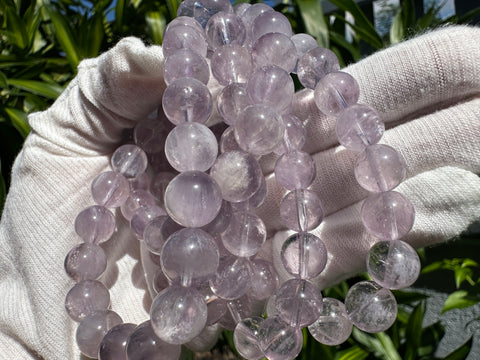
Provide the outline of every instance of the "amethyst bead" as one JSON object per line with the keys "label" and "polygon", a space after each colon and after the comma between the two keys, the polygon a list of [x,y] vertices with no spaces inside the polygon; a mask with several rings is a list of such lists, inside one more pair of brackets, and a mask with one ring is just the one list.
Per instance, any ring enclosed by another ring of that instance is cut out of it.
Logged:
{"label": "amethyst bead", "polygon": [[110,295],[108,290],[101,282],[94,280],[83,280],[76,284],[68,293],[65,300],[65,307],[68,314],[74,321],[80,321],[87,316],[98,310],[106,310],[110,304]]}
{"label": "amethyst bead", "polygon": [[86,242],[96,244],[102,243],[111,237],[115,229],[115,217],[106,207],[96,205],[87,208],[78,214],[75,220],[75,232]]}
{"label": "amethyst bead", "polygon": [[264,320],[263,318],[259,317],[253,317],[251,318],[244,319],[237,324],[234,331],[233,338],[236,349],[242,357],[251,360],[260,360],[265,356],[259,347],[260,326]]}
{"label": "amethyst bead", "polygon": [[143,239],[145,244],[150,252],[160,255],[162,247],[166,240],[163,235],[163,228],[165,223],[169,216],[159,216],[149,222],[146,226],[143,233]]}
{"label": "amethyst bead", "polygon": [[[275,65],[283,69],[288,73],[292,72],[295,68],[297,61],[297,54],[295,46],[288,36],[281,33],[267,33],[257,39],[252,48],[252,55],[254,63],[257,67],[271,65]],[[270,13],[265,13],[264,16]]]}
{"label": "amethyst bead", "polygon": [[111,171],[110,171],[99,174],[93,181],[91,187],[91,193],[94,200],[97,204],[110,208],[120,207],[125,202],[129,195],[130,191],[130,186],[128,181],[122,174]]}
{"label": "amethyst bead", "polygon": [[312,324],[307,327],[311,335],[320,343],[331,346],[338,345],[346,341],[350,336],[353,326],[347,315],[345,305],[337,299],[331,298],[323,298],[323,306],[319,318]]}
{"label": "amethyst bead", "polygon": [[233,213],[232,207],[230,202],[223,200],[221,208],[218,214],[214,220],[206,225],[202,227],[202,229],[213,236],[220,235],[226,230],[230,223]]}
{"label": "amethyst bead", "polygon": [[210,285],[213,292],[219,297],[223,299],[230,300],[238,299],[247,293],[251,285],[251,280],[252,272],[251,265],[248,259],[244,258],[238,258],[230,255],[229,257],[221,258],[217,272],[214,278],[210,280]]}
{"label": "amethyst bead", "polygon": [[246,29],[240,17],[232,12],[219,11],[208,20],[205,29],[206,37],[209,47],[214,50],[224,45],[243,45],[246,37]]}
{"label": "amethyst bead", "polygon": [[222,243],[228,251],[234,255],[241,257],[249,257],[255,255],[266,240],[266,227],[260,217],[252,213],[244,212],[234,212],[233,216],[228,227],[222,235]]}
{"label": "amethyst bead", "polygon": [[83,243],[74,247],[67,255],[65,259],[64,265],[67,275],[75,281],[88,280],[92,280],[97,278],[105,271],[107,264],[107,258],[105,252],[100,246],[88,243]]}
{"label": "amethyst bead", "polygon": [[138,122],[134,129],[134,133],[133,134],[135,143],[143,149],[146,153],[151,154],[157,153],[163,151],[166,138],[169,133],[173,128],[173,125],[168,120],[161,109],[161,115],[156,118],[147,118]]}
{"label": "amethyst bead", "polygon": [[189,49],[194,51],[202,57],[206,57],[207,53],[207,43],[203,33],[194,27],[188,26],[179,26],[170,27],[165,33],[162,44],[163,53],[166,58],[174,54],[177,50],[184,49]]}
{"label": "amethyst bead", "polygon": [[256,16],[252,24],[253,28],[252,29],[253,41],[255,41],[265,34],[272,33],[279,33],[289,38],[293,35],[291,25],[289,20],[282,13],[275,11],[271,10],[262,13]]}
{"label": "amethyst bead", "polygon": [[266,318],[260,325],[260,348],[269,360],[290,360],[296,358],[302,349],[303,339],[301,330],[290,326],[277,316]]}
{"label": "amethyst bead", "polygon": [[127,323],[123,323],[111,328],[108,332],[103,338],[100,344],[99,349],[98,360],[127,360],[127,354],[126,350],[127,342],[130,336],[133,332],[136,327],[136,324]]}
{"label": "amethyst bead", "polygon": [[307,52],[317,47],[318,47],[318,45],[315,39],[310,35],[304,33],[300,33],[292,36],[291,39],[295,46],[297,53],[297,58],[299,59]]}
{"label": "amethyst bead", "polygon": [[150,189],[151,193],[155,198],[159,200],[160,205],[163,207],[164,195],[167,187],[170,182],[175,176],[175,174],[168,172],[159,172],[152,178],[151,183]]}
{"label": "amethyst bead", "polygon": [[145,152],[141,148],[136,145],[131,144],[127,144],[123,145],[116,149],[112,156],[111,163],[113,170],[122,174],[127,178],[133,178],[146,171],[148,163],[147,156]]}
{"label": "amethyst bead", "polygon": [[340,66],[336,55],[331,51],[325,48],[320,47],[316,47],[307,52],[299,59],[297,67],[297,73],[299,80],[305,88],[314,89],[319,81],[328,73],[339,70]]}
{"label": "amethyst bead", "polygon": [[207,85],[210,75],[210,70],[205,58],[199,55],[195,51],[188,49],[181,49],[178,50],[167,58],[164,65],[164,79],[166,84],[168,85],[177,79],[183,77],[191,77],[196,79]]}
{"label": "amethyst bead", "polygon": [[143,190],[135,190],[130,193],[130,195],[125,202],[121,207],[122,214],[126,220],[130,221],[132,218],[136,210],[141,207],[150,206],[155,206],[155,200],[153,196],[150,192]]}
{"label": "amethyst bead", "polygon": [[189,26],[195,28],[197,31],[202,32],[204,31],[203,28],[199,22],[190,16],[177,16],[177,17],[171,20],[167,25],[165,31],[166,31],[176,26]]}
{"label": "amethyst bead", "polygon": [[212,74],[218,81],[222,85],[228,85],[234,83],[246,83],[253,69],[253,64],[252,57],[247,49],[239,45],[232,44],[230,45],[225,45],[217,48],[211,59]]}
{"label": "amethyst bead", "polygon": [[221,153],[227,152],[230,151],[243,151],[238,144],[235,138],[234,129],[234,127],[230,126],[223,133],[220,140],[219,145]]}
{"label": "amethyst bead", "polygon": [[324,215],[323,207],[321,201],[315,192],[308,190],[300,189],[288,193],[282,200],[280,204],[280,215],[285,225],[290,229],[296,231],[309,231],[317,227],[323,219]]}
{"label": "amethyst bead", "polygon": [[279,282],[277,273],[274,268],[272,263],[262,259],[256,259],[251,261],[252,267],[251,288],[249,291],[249,296],[254,299],[263,300],[268,298],[274,293],[278,286]]}
{"label": "amethyst bead", "polygon": [[161,208],[155,205],[151,206],[146,206],[138,208],[135,212],[130,222],[130,226],[133,233],[138,239],[143,239],[143,235],[145,228],[149,222],[158,217],[166,215],[165,211]]}
{"label": "amethyst bead", "polygon": [[291,114],[282,115],[282,119],[285,125],[285,131],[284,135],[283,140],[274,150],[277,155],[281,155],[288,151],[295,150],[300,150],[304,146],[306,139],[306,130],[302,122],[295,116]]}
{"label": "amethyst bead", "polygon": [[314,160],[310,155],[304,152],[295,150],[284,153],[278,160],[275,165],[275,178],[278,183],[288,190],[304,189],[311,185],[316,175],[316,169]]}
{"label": "amethyst bead", "polygon": [[337,116],[343,109],[356,103],[359,97],[359,86],[355,79],[350,75],[344,72],[336,71],[338,72],[331,72],[326,75],[318,82],[314,92],[314,100],[319,110],[327,115]]}
{"label": "amethyst bead", "polygon": [[246,86],[245,84],[233,83],[226,86],[220,93],[217,98],[217,108],[218,112],[223,119],[226,124],[230,125],[234,125],[236,121],[247,106],[251,105],[250,99],[247,93]]}

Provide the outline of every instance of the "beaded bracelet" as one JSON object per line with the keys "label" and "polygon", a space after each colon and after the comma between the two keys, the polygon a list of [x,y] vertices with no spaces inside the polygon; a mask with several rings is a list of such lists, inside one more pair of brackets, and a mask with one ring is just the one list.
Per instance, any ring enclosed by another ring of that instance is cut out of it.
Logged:
{"label": "beaded bracelet", "polygon": [[[240,4],[232,8],[228,0],[186,0],[179,6],[178,15],[166,28],[163,44],[165,59],[164,78],[167,85],[158,114],[139,122],[134,131],[135,144],[121,145],[111,158],[112,171],[99,174],[91,184],[92,197],[96,204],[80,212],[75,221],[75,230],[84,242],[71,250],[65,260],[66,273],[77,283],[67,295],[65,303],[69,317],[80,322],[76,334],[78,347],[85,356],[102,359],[179,359],[182,344],[195,350],[196,339],[215,340],[220,326],[234,331],[234,342],[238,352],[247,359],[295,359],[303,344],[302,328],[307,327],[314,338],[323,344],[334,345],[342,343],[350,336],[353,325],[366,332],[380,332],[390,327],[396,318],[397,304],[390,290],[411,286],[418,276],[421,264],[414,249],[400,239],[412,228],[415,210],[406,198],[393,190],[405,177],[405,164],[400,154],[389,146],[377,144],[385,129],[377,112],[367,105],[357,104],[360,89],[352,76],[341,71],[336,57],[329,49],[319,48],[311,35],[293,34],[288,18],[264,4]],[[326,115],[335,116],[338,141],[348,149],[359,152],[354,170],[357,182],[371,193],[362,206],[361,215],[366,231],[379,240],[371,247],[367,260],[367,268],[373,281],[359,282],[348,291],[344,304],[334,298],[323,298],[319,288],[311,281],[323,271],[327,263],[327,248],[320,238],[309,232],[320,224],[324,216],[321,200],[309,187],[316,176],[315,162],[310,155],[302,151],[306,135],[303,123],[291,111],[295,85],[289,73],[296,73],[302,85],[313,90],[316,106]],[[106,256],[99,244],[110,239],[115,229],[115,217],[109,209],[118,208],[130,223],[131,231],[149,251],[158,266],[151,287],[156,295],[151,306],[150,319],[140,325],[126,324],[111,310],[109,290],[97,279],[106,269]],[[285,226],[296,233],[286,239],[281,251],[281,261],[292,278],[278,287],[278,277],[272,263],[255,257],[267,238],[266,225],[254,211],[266,198],[268,189],[257,158],[273,152],[279,156],[274,168],[275,180],[288,191],[280,203],[280,214]],[[214,104],[227,127],[218,144],[213,132],[204,124],[211,116]],[[214,102],[207,85],[211,75],[223,88]],[[267,319],[263,317],[267,301],[272,304]]]}

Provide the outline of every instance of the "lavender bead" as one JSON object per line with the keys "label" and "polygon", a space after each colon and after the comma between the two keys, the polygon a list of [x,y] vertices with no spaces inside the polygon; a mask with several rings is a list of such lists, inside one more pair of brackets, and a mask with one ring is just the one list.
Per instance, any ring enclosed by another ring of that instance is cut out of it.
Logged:
{"label": "lavender bead", "polygon": [[373,245],[370,250],[367,259],[367,269],[373,280],[383,287],[390,289],[402,289],[410,286],[415,282],[419,275],[421,267],[420,260],[417,253],[408,243],[397,240],[391,241],[382,241]]}
{"label": "lavender bead", "polygon": [[135,143],[143,149],[147,153],[151,154],[163,151],[166,138],[169,133],[173,128],[173,124],[168,121],[162,110],[162,112],[160,116],[156,118],[147,118],[138,122],[134,129],[134,133],[133,134]]}
{"label": "lavender bead", "polygon": [[326,75],[318,82],[314,92],[314,100],[319,110],[328,115],[337,116],[343,109],[356,103],[359,97],[359,85],[353,77],[347,73],[338,71],[339,72],[331,72]]}
{"label": "lavender bead", "polygon": [[234,125],[236,121],[247,106],[251,105],[250,99],[247,92],[245,84],[233,83],[226,86],[220,93],[217,98],[217,108],[218,112],[223,119],[226,124],[230,125]]}
{"label": "lavender bead", "polygon": [[269,360],[290,360],[296,358],[302,349],[303,339],[301,330],[290,326],[277,316],[267,318],[263,321],[260,327],[260,348]]}
{"label": "lavender bead", "polygon": [[151,206],[147,206],[139,207],[135,212],[130,222],[130,227],[134,235],[139,239],[143,239],[143,235],[145,228],[149,222],[158,217],[166,215],[165,211],[161,208],[155,205]]}
{"label": "lavender bead", "polygon": [[253,299],[264,300],[270,297],[275,291],[278,286],[279,282],[277,273],[274,268],[272,263],[262,259],[256,259],[251,261],[252,267],[251,288],[249,294]]}
{"label": "lavender bead", "polygon": [[310,233],[298,233],[290,236],[285,242],[282,247],[281,254],[281,260],[285,268],[291,275],[305,279],[311,279],[319,275],[325,268],[327,261],[327,250],[322,240],[316,236]]}
{"label": "lavender bead", "polygon": [[152,194],[147,191],[143,190],[135,190],[130,193],[130,195],[125,202],[121,207],[122,214],[126,220],[130,221],[132,218],[136,210],[141,207],[148,206],[155,206],[155,200]]}
{"label": "lavender bead", "polygon": [[101,282],[94,280],[83,280],[76,284],[68,293],[65,300],[65,307],[68,314],[74,321],[80,321],[87,316],[98,310],[106,310],[110,304],[110,295],[108,290]]}
{"label": "lavender bead", "polygon": [[219,325],[228,330],[234,330],[236,326],[241,320],[246,318],[250,318],[254,316],[262,316],[261,311],[256,311],[254,304],[247,294],[237,299],[227,301],[227,310],[223,317],[218,321]]}
{"label": "lavender bead", "polygon": [[213,15],[208,21],[205,28],[206,37],[209,47],[214,50],[225,45],[235,45],[242,46],[246,37],[246,30],[241,18],[236,15],[232,12],[228,12],[220,11]]}
{"label": "lavender bead", "polygon": [[232,207],[237,211],[249,211],[256,208],[260,207],[264,202],[267,196],[267,186],[266,181],[263,176],[260,187],[248,200],[241,202],[236,203],[232,203]]}
{"label": "lavender bead", "polygon": [[413,207],[409,200],[400,193],[393,191],[389,191],[370,195],[364,202],[362,206],[361,213],[362,222],[369,233],[382,240],[396,240],[401,238],[409,232],[412,227],[414,222],[415,212]]}
{"label": "lavender bead", "polygon": [[356,151],[360,151],[369,145],[376,144],[382,136],[385,130],[385,126],[377,111],[369,106],[361,104],[355,104],[346,108],[338,115],[336,123],[336,134],[340,143],[348,149]]}
{"label": "lavender bead", "polygon": [[137,326],[129,338],[126,349],[128,360],[175,360],[179,359],[181,351],[181,346],[169,344],[156,337],[149,320]]}
{"label": "lavender bead", "polygon": [[148,163],[147,156],[143,150],[139,147],[135,145],[131,144],[123,145],[116,149],[112,156],[111,163],[113,170],[122,174],[127,178],[133,178],[144,172],[146,170]]}
{"label": "lavender bead", "polygon": [[289,20],[281,13],[276,11],[270,10],[272,11],[267,11],[257,16],[254,20],[252,25],[253,27],[252,29],[253,41],[255,41],[265,34],[272,33],[279,33],[284,35],[290,38],[293,34],[291,25]]}
{"label": "lavender bead", "polygon": [[235,212],[228,227],[222,235],[222,240],[223,244],[228,251],[234,255],[241,257],[249,257],[255,255],[266,240],[266,227],[260,217],[252,213],[242,212]]}
{"label": "lavender bead", "polygon": [[253,105],[246,108],[235,124],[235,138],[237,142],[242,149],[255,155],[264,155],[270,153],[277,145],[281,141],[284,130],[284,124],[273,108],[263,105]]}
{"label": "lavender bead", "polygon": [[223,133],[220,140],[219,145],[221,153],[227,152],[230,151],[243,151],[238,144],[235,138],[234,129],[234,127],[230,126]]}
{"label": "lavender bead", "polygon": [[355,177],[361,186],[371,192],[379,192],[392,190],[404,180],[406,173],[405,162],[402,156],[393,148],[389,146],[380,144],[376,144],[368,146],[358,155],[354,170]]}
{"label": "lavender bead", "polygon": [[203,297],[198,291],[193,288],[185,287],[178,285],[174,285],[159,293],[152,303],[150,314],[152,327],[156,335],[162,340],[170,344],[182,344],[187,342],[198,336],[206,325],[207,315],[207,306]]}
{"label": "lavender bead", "polygon": [[[172,28],[176,26],[189,26],[195,28],[197,31],[202,32],[204,31],[203,28],[200,23],[196,20],[190,15],[191,16],[178,16],[170,21],[167,25],[165,31],[165,32]],[[192,14],[193,16],[193,11]]]}
{"label": "lavender bead", "polygon": [[211,130],[205,125],[197,123],[183,123],[178,125],[171,131],[166,140],[165,147],[165,151],[167,159],[172,167],[176,170],[180,172],[197,170],[200,171],[206,171],[212,166],[216,159],[218,151],[218,144],[215,136]]}
{"label": "lavender bead", "polygon": [[300,33],[292,36],[291,39],[295,46],[297,53],[297,58],[299,59],[307,52],[317,47],[318,47],[318,45],[315,39],[310,35],[304,33]]}
{"label": "lavender bead", "polygon": [[130,191],[140,190],[149,191],[151,178],[150,177],[147,173],[143,173],[136,177],[128,180],[130,188]]}
{"label": "lavender bead", "polygon": [[240,15],[241,18],[245,26],[247,31],[247,35],[246,40],[244,46],[250,49],[254,42],[252,32],[253,26],[253,22],[256,17],[268,11],[272,11],[271,7],[263,3],[257,3],[253,4]]}
{"label": "lavender bead", "polygon": [[253,64],[252,57],[248,50],[237,44],[232,44],[226,45],[217,48],[211,59],[211,67],[213,76],[216,78],[221,85],[228,85],[234,83],[246,83],[253,69]]}
{"label": "lavender bead", "polygon": [[[161,268],[158,268],[156,272],[153,279],[153,285],[152,283],[153,288],[157,294],[165,289],[171,285],[168,279],[163,272]],[[160,260],[158,260],[158,265],[162,266],[161,265]],[[159,259],[161,257],[157,255]]]}
{"label": "lavender bead", "polygon": [[225,300],[221,299],[214,294],[211,289],[208,283],[204,283],[197,288],[197,289],[204,297],[207,307],[208,311],[206,327],[212,325],[218,322],[222,316],[226,313],[227,309],[227,303]]}
{"label": "lavender bead", "polygon": [[190,26],[176,26],[168,29],[165,33],[162,44],[163,53],[166,58],[174,54],[177,50],[184,49],[189,49],[194,51],[204,58],[207,54],[207,43],[204,34],[195,28]]}
{"label": "lavender bead", "polygon": [[323,219],[324,215],[324,211],[321,201],[314,191],[300,189],[302,190],[296,190],[289,193],[283,198],[280,204],[280,215],[285,225],[290,229],[296,231],[309,231],[317,227]]}
{"label": "lavender bead", "polygon": [[204,27],[205,27],[209,19],[215,14],[220,11],[229,12],[233,12],[232,6],[228,0],[204,0],[200,1],[194,0],[186,0],[181,3],[186,7],[182,10],[181,6],[178,8],[177,15],[183,14],[188,16],[192,16]]}
{"label": "lavender bead", "polygon": [[167,58],[164,65],[164,79],[166,84],[168,85],[177,79],[183,77],[191,77],[196,79],[205,84],[207,84],[210,76],[210,70],[205,58],[199,55],[195,51],[188,49],[182,49],[178,50]]}
{"label": "lavender bead", "polygon": [[170,84],[165,91],[163,95],[162,102],[163,108],[167,117],[172,123],[177,125],[184,122],[196,122],[203,123],[208,120],[212,112],[213,103],[212,102],[212,97],[209,90],[205,84],[193,78],[179,78]]}
{"label": "lavender bead", "polygon": [[88,280],[92,280],[97,278],[105,271],[107,264],[107,258],[103,249],[99,246],[88,243],[83,243],[76,246],[71,250],[70,250],[65,259],[64,265],[67,275],[75,281]]}
{"label": "lavender bead", "polygon": [[106,207],[113,208],[121,206],[129,196],[130,188],[128,180],[120,173],[110,171],[99,174],[93,181],[91,187],[91,193],[94,200],[98,205],[101,205]]}
{"label": "lavender bead", "polygon": [[129,323],[125,323],[123,324],[117,325],[109,330],[102,340],[99,347],[98,360],[128,360],[127,357],[126,347],[128,339],[135,329],[137,325]]}
{"label": "lavender bead", "polygon": [[285,127],[285,131],[282,142],[278,144],[274,151],[276,155],[281,155],[288,151],[296,150],[300,150],[304,146],[306,139],[306,130],[302,122],[295,116],[291,114],[286,114],[282,116]]}
{"label": "lavender bead", "polygon": [[383,288],[379,285],[373,282],[367,281],[362,281],[351,287],[348,292],[345,299],[345,305],[348,316],[354,325],[365,332],[374,333],[387,330],[395,321],[397,314],[397,304],[394,296],[390,290]]}
{"label": "lavender bead", "polygon": [[259,342],[260,326],[264,320],[263,318],[259,317],[253,317],[251,318],[244,319],[238,323],[236,327],[233,335],[233,339],[236,349],[243,358],[250,360],[258,360],[263,358],[264,356],[263,352],[259,349]]}
{"label": "lavender bead", "polygon": [[168,216],[159,216],[149,222],[146,226],[143,233],[143,239],[145,244],[150,252],[160,255],[162,247],[166,240],[163,236],[163,231],[162,233],[163,226],[168,218]]}
{"label": "lavender bead", "polygon": [[324,298],[322,309],[320,316],[314,323],[308,326],[308,329],[311,335],[320,343],[331,346],[338,345],[344,342],[349,338],[352,331],[352,324],[347,315],[345,305],[337,299],[331,298]]}
{"label": "lavender bead", "polygon": [[226,230],[230,223],[233,215],[232,207],[230,202],[223,200],[221,208],[218,214],[214,220],[208,224],[202,227],[202,229],[213,236],[221,234]]}
{"label": "lavender bead", "polygon": [[77,329],[76,334],[76,342],[81,352],[85,355],[91,358],[97,358],[101,341],[110,329],[122,323],[122,320],[119,315],[112,311],[108,310],[99,310],[89,315],[82,320]]}
{"label": "lavender bead", "polygon": [[328,73],[339,70],[340,68],[339,62],[335,54],[331,51],[325,48],[319,47],[315,47],[304,54],[298,61],[297,72],[298,77],[303,86],[307,88],[314,89],[319,81]]}
{"label": "lavender bead", "polygon": [[314,160],[310,155],[304,152],[296,150],[292,150],[282,155],[277,161],[275,165],[275,178],[278,183],[288,190],[304,189],[311,185],[316,175],[316,169]]}
{"label": "lavender bead", "polygon": [[233,6],[233,10],[236,15],[241,17],[246,10],[252,5],[248,3],[239,3]]}
{"label": "lavender bead", "polygon": [[111,237],[115,229],[115,217],[108,209],[102,206],[95,206],[97,205],[86,208],[78,214],[75,220],[75,232],[86,242],[96,244],[102,243]]}
{"label": "lavender bead", "polygon": [[[283,69],[288,73],[292,72],[295,68],[297,61],[297,54],[295,46],[289,36],[279,33],[267,33],[256,40],[252,49],[252,55],[254,63],[257,67],[269,65],[275,65]],[[267,12],[262,15],[267,15],[271,12]]]}
{"label": "lavender bead", "polygon": [[233,256],[223,258],[221,257],[217,272],[214,278],[210,280],[210,285],[213,292],[222,299],[231,300],[237,299],[246,294],[251,285],[251,280],[252,272],[251,265],[248,259],[242,258],[237,258]]}
{"label": "lavender bead", "polygon": [[175,174],[168,172],[158,172],[152,179],[150,188],[151,194],[160,202],[160,206],[164,207],[163,200],[164,202],[164,196],[166,188],[170,182],[175,176]]}
{"label": "lavender bead", "polygon": [[211,222],[217,215],[221,207],[222,201],[222,195],[219,187],[213,178],[203,172],[195,171],[180,173],[169,184],[165,192],[165,208],[170,217],[178,223],[186,227],[201,227]]}
{"label": "lavender bead", "polygon": [[247,92],[253,104],[262,104],[270,106],[276,110],[280,114],[285,113],[291,105],[295,89],[293,81],[289,74],[283,69],[274,65],[270,65],[266,66],[263,66],[255,70],[252,75],[247,84]]}

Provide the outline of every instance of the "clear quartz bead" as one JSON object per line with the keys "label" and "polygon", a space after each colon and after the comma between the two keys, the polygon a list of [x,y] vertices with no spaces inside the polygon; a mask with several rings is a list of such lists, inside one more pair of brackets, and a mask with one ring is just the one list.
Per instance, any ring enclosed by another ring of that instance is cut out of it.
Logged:
{"label": "clear quartz bead", "polygon": [[150,192],[143,190],[135,190],[130,193],[130,195],[127,199],[123,205],[122,203],[121,210],[122,214],[126,220],[130,221],[132,218],[136,210],[141,207],[150,206],[155,206],[155,200],[153,196]]}
{"label": "clear quartz bead", "polygon": [[126,347],[128,339],[135,329],[137,325],[129,323],[123,323],[111,328],[103,338],[100,344],[99,349],[98,360],[128,360],[127,357]]}
{"label": "clear quartz bead", "polygon": [[210,285],[213,292],[222,299],[231,300],[238,299],[247,293],[251,285],[251,280],[252,272],[251,265],[248,259],[244,258],[238,258],[233,256],[229,256],[220,259],[220,261],[216,275],[210,280]]}
{"label": "clear quartz bead", "polygon": [[105,271],[107,264],[107,258],[105,252],[100,246],[88,243],[83,243],[74,247],[67,255],[65,259],[64,265],[67,275],[75,281],[88,280],[92,280],[97,278]]}
{"label": "clear quartz bead", "polygon": [[100,174],[94,179],[91,185],[91,193],[94,200],[98,205],[104,206],[109,208],[113,208],[121,206],[125,202],[129,195],[130,191],[130,186],[128,180],[121,174],[113,171],[109,171]]}
{"label": "clear quartz bead", "polygon": [[274,316],[264,320],[260,326],[260,348],[269,360],[290,360],[296,358],[302,349],[303,341],[302,331],[298,328],[291,327],[278,316]]}
{"label": "clear quartz bead", "polygon": [[298,60],[297,73],[299,80],[305,88],[315,89],[317,84],[326,74],[340,69],[339,61],[334,53],[328,49],[320,47],[315,47],[307,52]]}
{"label": "clear quartz bead", "polygon": [[87,316],[98,310],[106,310],[110,304],[110,295],[108,290],[101,282],[94,280],[83,280],[73,286],[71,290],[67,294],[65,302],[65,307],[68,314],[74,321],[80,321]]}
{"label": "clear quartz bead", "polygon": [[223,244],[228,251],[234,255],[241,257],[249,257],[255,255],[266,240],[266,235],[267,233],[265,225],[260,217],[252,213],[244,212],[234,212],[233,216],[228,227],[221,236]]}
{"label": "clear quartz bead", "polygon": [[336,72],[330,72],[320,79],[315,88],[314,93],[314,100],[319,110],[327,115],[336,116],[345,108],[354,104],[358,101],[359,95],[359,85],[353,77],[345,72],[338,71]]}
{"label": "clear quartz bead", "polygon": [[202,57],[206,57],[208,46],[204,34],[196,28],[188,25],[178,25],[170,28],[166,31],[163,38],[162,47],[164,56],[167,58],[178,50],[186,48],[194,51]]}
{"label": "clear quartz bead", "polygon": [[251,261],[252,267],[251,288],[249,294],[253,299],[264,300],[270,297],[274,293],[278,286],[279,282],[278,276],[276,271],[273,266],[273,264],[265,260],[261,259],[255,259]]}
{"label": "clear quartz bead", "polygon": [[217,98],[217,108],[218,112],[223,119],[226,124],[230,125],[234,125],[236,121],[247,106],[251,105],[250,99],[247,92],[245,84],[236,83],[232,83],[226,86],[219,94]]}
{"label": "clear quartz bead", "polygon": [[75,232],[86,242],[96,244],[104,242],[111,237],[115,229],[115,217],[106,207],[96,205],[87,208],[78,214],[75,220]]}
{"label": "clear quartz bead", "polygon": [[[275,65],[290,73],[294,70],[297,62],[297,52],[295,46],[288,36],[281,33],[267,33],[257,39],[252,48],[252,55],[254,63],[257,67],[271,65]],[[262,15],[270,14],[268,12]]]}
{"label": "clear quartz bead", "polygon": [[259,342],[260,326],[264,320],[263,318],[259,317],[253,317],[244,319],[238,323],[234,330],[233,339],[236,349],[243,358],[250,360],[261,360],[264,356],[263,352],[259,349]]}
{"label": "clear quartz bead", "polygon": [[246,83],[253,69],[253,63],[251,54],[242,46],[234,44],[229,44],[217,48],[211,59],[211,67],[213,75],[221,85],[228,85],[234,83]]}
{"label": "clear quartz bead", "polygon": [[149,222],[158,217],[166,215],[165,211],[161,208],[155,205],[151,206],[146,206],[138,208],[135,212],[130,222],[130,227],[134,235],[139,239],[143,239],[143,235],[145,228]]}
{"label": "clear quartz bead", "polygon": [[320,199],[315,192],[308,190],[300,189],[288,193],[282,200],[280,204],[280,215],[285,225],[290,229],[296,231],[309,231],[317,227],[323,219],[324,215],[323,207]]}
{"label": "clear quartz bead", "polygon": [[293,150],[285,153],[279,157],[275,165],[275,178],[278,183],[288,190],[304,189],[311,185],[316,175],[316,167],[313,158],[308,154],[304,152],[296,150]]}
{"label": "clear quartz bead", "polygon": [[246,29],[240,17],[232,12],[228,12],[220,11],[211,17],[206,24],[205,31],[208,44],[211,49],[214,50],[225,45],[243,45],[246,37]]}
{"label": "clear quartz bead", "polygon": [[210,76],[210,70],[205,58],[201,56],[194,51],[189,49],[179,49],[167,58],[164,65],[164,79],[166,84],[168,85],[177,79],[183,77],[191,77],[196,79],[205,84],[207,84]]}
{"label": "clear quartz bead", "polygon": [[147,155],[139,146],[131,144],[123,145],[116,149],[112,156],[111,163],[113,170],[122,174],[127,178],[133,178],[146,171],[146,169],[148,164]]}
{"label": "clear quartz bead", "polygon": [[252,24],[253,28],[252,29],[253,41],[255,41],[265,34],[272,33],[279,33],[284,35],[289,38],[293,35],[292,28],[290,22],[286,16],[281,13],[276,11],[271,10],[262,13],[256,16]]}

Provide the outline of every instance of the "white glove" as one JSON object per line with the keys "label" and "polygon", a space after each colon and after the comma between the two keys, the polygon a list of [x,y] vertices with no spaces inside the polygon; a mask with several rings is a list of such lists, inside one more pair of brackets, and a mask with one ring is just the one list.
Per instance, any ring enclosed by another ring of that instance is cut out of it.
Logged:
{"label": "white glove", "polygon": [[[73,222],[79,211],[93,204],[88,187],[95,175],[108,169],[109,155],[120,142],[123,129],[129,128],[152,111],[160,102],[163,89],[163,59],[160,47],[145,48],[139,40],[129,38],[121,41],[115,48],[98,58],[82,62],[77,77],[49,110],[29,116],[32,131],[14,165],[11,186],[0,225],[0,290],[3,298],[0,307],[0,352],[7,359],[71,359],[80,356],[74,337],[77,325],[68,318],[63,306],[64,298],[73,283],[63,272],[63,261],[68,251],[80,241],[73,228]],[[406,158],[409,179],[398,189],[412,201],[417,213],[415,226],[407,240],[416,247],[447,240],[460,232],[480,214],[480,181],[475,174],[479,172],[480,99],[472,97],[480,92],[480,65],[476,60],[480,54],[480,29],[453,26],[381,52],[347,69],[359,82],[362,94],[360,102],[371,104],[383,114],[387,127],[404,123],[386,132],[383,141],[395,147]],[[365,235],[359,221],[359,201],[366,196],[353,179],[353,154],[337,149],[333,134],[333,119],[326,118],[317,111],[307,91],[297,95],[298,113],[308,124],[308,140],[304,150],[315,154],[319,174],[313,188],[323,199],[327,217],[316,232],[326,242],[330,255],[325,275],[318,281],[323,285],[330,284],[362,270],[371,239]],[[147,319],[150,300],[144,278],[137,241],[124,228],[126,223],[119,220],[119,231],[105,245],[109,266],[102,279],[110,290],[113,309],[127,322],[139,323]],[[269,199],[260,212],[265,219],[274,238],[275,260],[278,264],[278,245],[287,238],[279,220],[278,207],[283,191],[274,184],[269,176]],[[432,109],[444,107],[447,101],[453,105],[434,114]],[[265,169],[272,168],[267,159]]]}

